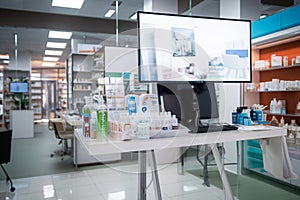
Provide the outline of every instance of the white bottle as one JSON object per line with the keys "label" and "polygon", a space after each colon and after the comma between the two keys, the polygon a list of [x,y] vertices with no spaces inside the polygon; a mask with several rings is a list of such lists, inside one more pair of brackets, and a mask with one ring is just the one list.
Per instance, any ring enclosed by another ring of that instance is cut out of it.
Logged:
{"label": "white bottle", "polygon": [[276,108],[277,102],[275,97],[272,101],[271,99],[270,108],[270,113],[276,113]]}
{"label": "white bottle", "polygon": [[284,127],[285,123],[284,119],[285,118],[281,117],[279,126],[282,127]]}
{"label": "white bottle", "polygon": [[177,120],[176,115],[172,115],[172,130],[175,130],[179,128],[178,125],[178,118]]}
{"label": "white bottle", "polygon": [[278,100],[276,106],[276,113],[280,114],[280,112],[282,108],[282,101],[280,100]]}

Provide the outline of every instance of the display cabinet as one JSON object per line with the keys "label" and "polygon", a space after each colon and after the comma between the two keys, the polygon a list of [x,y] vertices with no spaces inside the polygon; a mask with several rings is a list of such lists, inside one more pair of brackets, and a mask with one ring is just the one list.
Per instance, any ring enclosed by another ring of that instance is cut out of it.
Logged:
{"label": "display cabinet", "polygon": [[34,118],[35,120],[42,119],[42,81],[38,80],[32,80],[31,83],[31,104],[34,115]]}
{"label": "display cabinet", "polygon": [[[3,71],[3,120],[6,127],[9,128],[10,126],[10,111],[13,110],[27,110],[31,108],[31,101],[30,103],[31,92],[30,73],[29,71],[15,70],[10,70],[6,69],[4,70]],[[17,85],[13,92],[12,89],[10,83],[26,83],[21,87],[23,88],[19,88]]]}
{"label": "display cabinet", "polygon": [[92,66],[92,55],[82,54],[71,54],[68,59],[67,64],[67,80],[68,84],[67,87],[68,105],[68,109],[75,109],[77,103],[81,103],[84,102],[84,97],[87,96],[91,95],[92,91],[92,76],[94,72],[93,73]]}
{"label": "display cabinet", "polygon": [[[263,111],[269,122],[274,116],[279,121],[283,118],[285,125],[290,125],[292,120],[295,120],[298,125],[300,125],[300,114],[297,110],[297,105],[299,105],[300,99],[300,42],[299,38],[293,37],[286,37],[283,39],[273,38],[271,37],[267,43],[263,42],[254,43],[252,56],[253,60],[253,82],[244,85],[244,104],[248,106],[258,103],[262,105],[266,105],[267,109]],[[244,148],[244,160],[245,168],[268,176],[272,176],[263,170],[262,152],[258,141],[246,141]],[[294,171],[300,176],[300,133],[296,131],[295,134],[291,134],[286,138],[289,152]],[[279,180],[295,186],[300,187],[300,180]],[[271,106],[271,101],[276,98],[276,108],[274,111],[274,104]]]}

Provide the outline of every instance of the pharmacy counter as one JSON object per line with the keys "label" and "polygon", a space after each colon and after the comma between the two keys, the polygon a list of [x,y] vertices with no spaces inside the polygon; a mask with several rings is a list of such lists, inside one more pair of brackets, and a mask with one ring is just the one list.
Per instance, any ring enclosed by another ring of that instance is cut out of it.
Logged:
{"label": "pharmacy counter", "polygon": [[[79,165],[90,164],[101,163],[117,161],[121,160],[121,153],[117,153],[101,155],[96,156],[90,155],[87,151],[87,150],[77,138],[79,137],[75,137],[73,141],[73,162],[76,168]],[[81,130],[82,125],[82,121],[79,115],[72,116],[64,114],[60,114],[59,116],[64,119],[69,126],[73,127],[74,131],[75,129],[79,129]]]}
{"label": "pharmacy counter", "polygon": [[219,143],[257,139],[264,139],[286,136],[286,129],[275,127],[261,127],[257,128],[248,128],[235,131],[217,132],[213,132],[198,134],[194,134],[186,133],[185,129],[175,137],[155,138],[157,139],[133,140],[123,141],[111,139],[107,141],[93,140],[85,138],[82,134],[82,129],[76,129],[75,134],[77,139],[90,155],[95,156],[117,153],[139,151],[139,174],[139,184],[138,199],[143,200],[147,199],[144,191],[146,191],[146,170],[147,166],[146,163],[147,159],[146,158],[147,152],[150,152],[150,164],[152,168],[154,186],[156,199],[161,199],[161,193],[159,183],[154,151],[170,148],[187,147],[195,145],[211,145],[212,150],[219,170],[224,187],[225,194],[225,198],[230,200],[234,199],[232,193],[222,162],[220,155],[215,144]]}
{"label": "pharmacy counter", "polygon": [[12,134],[12,138],[33,138],[34,136],[34,117],[33,110],[10,110],[10,114],[11,128],[13,132]]}

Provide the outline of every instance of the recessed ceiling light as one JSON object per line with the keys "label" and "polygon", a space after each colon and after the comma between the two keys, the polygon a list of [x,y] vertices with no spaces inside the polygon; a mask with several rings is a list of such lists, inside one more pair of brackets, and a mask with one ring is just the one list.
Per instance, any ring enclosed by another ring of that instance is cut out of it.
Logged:
{"label": "recessed ceiling light", "polygon": [[262,19],[268,16],[267,14],[261,14],[259,18]]}
{"label": "recessed ceiling light", "polygon": [[137,13],[136,12],[132,14],[129,18],[135,20],[137,19]]}
{"label": "recessed ceiling light", "polygon": [[59,7],[72,8],[76,9],[80,9],[82,6],[84,2],[84,0],[52,0],[52,6]]}
{"label": "recessed ceiling light", "polygon": [[63,51],[49,50],[45,50],[45,55],[49,55],[60,56],[62,55]]}
{"label": "recessed ceiling light", "polygon": [[47,42],[46,47],[49,48],[57,48],[64,49],[66,47],[67,43],[53,42]]}
{"label": "recessed ceiling light", "polygon": [[51,61],[56,62],[60,59],[57,57],[43,57],[43,61]]}
{"label": "recessed ceiling light", "polygon": [[9,59],[9,54],[0,54],[0,59]]}
{"label": "recessed ceiling light", "polygon": [[70,39],[72,35],[72,32],[56,31],[49,31],[48,37],[51,38],[67,39]]}
{"label": "recessed ceiling light", "polygon": [[56,63],[54,62],[42,62],[42,66],[45,67],[55,67],[56,65]]}
{"label": "recessed ceiling light", "polygon": [[115,10],[111,9],[110,9],[105,13],[105,17],[109,17],[108,18],[112,16],[115,12]]}

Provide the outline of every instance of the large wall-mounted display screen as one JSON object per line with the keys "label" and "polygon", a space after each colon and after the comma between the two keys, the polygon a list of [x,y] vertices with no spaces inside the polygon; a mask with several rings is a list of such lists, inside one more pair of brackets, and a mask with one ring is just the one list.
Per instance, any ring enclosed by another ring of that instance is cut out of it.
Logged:
{"label": "large wall-mounted display screen", "polygon": [[138,19],[139,65],[140,81],[145,82],[157,82],[164,81],[168,82],[195,81],[234,82],[251,82],[251,20],[246,20],[224,19],[168,14],[144,12],[138,12]]}

